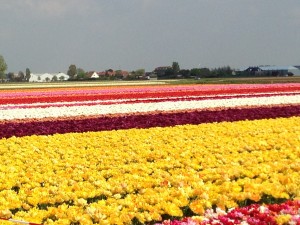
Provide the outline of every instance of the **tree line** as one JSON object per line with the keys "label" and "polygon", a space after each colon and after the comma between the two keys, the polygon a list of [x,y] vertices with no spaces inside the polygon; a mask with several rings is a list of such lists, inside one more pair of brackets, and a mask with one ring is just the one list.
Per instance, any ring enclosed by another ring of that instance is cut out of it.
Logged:
{"label": "tree line", "polygon": [[190,69],[180,69],[179,63],[177,62],[173,62],[171,66],[161,67],[156,68],[153,72],[156,74],[158,79],[164,79],[185,78],[207,78],[222,77],[231,76],[234,74],[234,70],[229,66],[220,67],[212,69],[206,68],[193,68],[189,70]]}
{"label": "tree line", "polygon": [[[111,69],[105,71],[105,75],[98,79],[111,79],[109,80],[118,79],[125,79],[129,80],[140,79],[148,79],[151,77],[156,77],[159,79],[163,79],[186,78],[184,79],[191,78],[207,78],[222,77],[231,76],[234,74],[234,70],[229,66],[220,67],[212,69],[206,68],[200,68],[184,69],[180,69],[179,62],[173,62],[171,66],[157,67],[153,71],[149,72],[145,72],[145,69],[140,69],[129,72],[128,76],[124,77],[121,70],[114,71]],[[70,77],[71,80],[76,80],[89,79],[88,72],[86,72],[81,68],[77,68],[75,64],[70,65],[67,73]],[[111,75],[111,72],[114,72],[114,75]]]}
{"label": "tree line", "polygon": [[31,73],[29,68],[26,68],[26,69],[25,73],[21,71],[16,75],[12,72],[5,74],[5,72],[7,69],[7,65],[5,61],[3,56],[1,54],[0,56],[0,76],[1,82],[5,82],[3,81],[7,78],[9,81],[16,82],[29,82],[30,76],[31,78]]}
{"label": "tree line", "polygon": [[[101,73],[104,73],[97,79],[104,80],[114,80],[123,79],[130,80],[141,79],[146,78],[146,74],[145,69],[138,69],[130,72],[119,70],[118,70],[109,69],[105,71]],[[95,79],[90,77],[90,75],[94,73],[94,71],[85,71],[81,68],[77,68],[76,64],[71,64],[66,74],[70,77],[69,80],[88,80]],[[125,76],[124,72],[126,72]]]}
{"label": "tree line", "polygon": [[[234,70],[228,66],[221,67],[212,69],[207,68],[203,68],[181,69],[178,62],[173,62],[170,66],[158,67],[150,72],[145,72],[145,69],[138,69],[130,72],[124,75],[124,71],[120,70],[115,71],[111,69],[106,70],[104,74],[97,79],[105,79],[109,80],[122,79],[130,80],[143,79],[149,79],[152,77],[159,79],[172,79],[176,78],[178,79],[183,78],[187,79],[188,78],[205,78],[222,77],[231,76],[234,72]],[[2,55],[0,55],[0,78],[2,82],[6,79],[13,82],[29,82],[31,75],[30,69],[27,67],[25,73],[21,71],[17,74],[10,72],[7,74],[4,73],[7,69],[7,65]],[[77,68],[76,64],[71,64],[67,71],[67,75],[69,75],[69,80],[86,80],[93,79],[89,76],[92,71],[85,71],[81,68]],[[56,81],[60,80],[59,78],[48,81]]]}

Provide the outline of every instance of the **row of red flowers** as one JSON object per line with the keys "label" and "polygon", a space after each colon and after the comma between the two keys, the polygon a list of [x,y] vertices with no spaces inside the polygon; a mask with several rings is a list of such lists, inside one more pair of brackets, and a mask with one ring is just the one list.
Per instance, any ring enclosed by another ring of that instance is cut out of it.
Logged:
{"label": "row of red flowers", "polygon": [[194,100],[192,101],[205,100],[215,100],[217,99],[222,100],[236,98],[262,97],[275,96],[289,96],[296,95],[300,94],[300,92],[294,92],[292,93],[270,93],[266,94],[266,93],[262,94],[240,95],[236,94],[234,95],[206,96],[189,96],[181,97],[173,98],[175,97],[153,98],[149,98],[129,99],[120,101],[112,100],[106,100],[77,102],[73,101],[66,103],[65,101],[60,103],[44,103],[26,104],[0,105],[0,109],[29,108],[46,108],[50,107],[81,106],[86,105],[84,106],[99,105],[111,105],[120,103],[124,104],[145,103],[165,102],[170,101],[189,101]]}
{"label": "row of red flowers", "polygon": [[201,88],[181,89],[177,89],[166,91],[158,91],[160,90],[152,91],[147,89],[147,92],[143,89],[132,92],[122,92],[122,90],[114,89],[110,89],[110,92],[92,92],[78,93],[70,91],[66,92],[63,94],[57,95],[60,93],[51,92],[40,95],[31,95],[30,92],[24,92],[22,96],[17,95],[17,96],[12,95],[6,96],[4,95],[0,100],[0,104],[18,104],[37,103],[48,102],[46,103],[57,102],[63,102],[86,101],[104,100],[123,99],[153,98],[172,97],[201,96],[202,95],[210,96],[213,95],[236,94],[251,94],[275,92],[296,92],[300,91],[300,86],[262,86],[255,89],[244,88],[236,89],[237,88],[221,90],[223,89],[205,89],[201,90]]}
{"label": "row of red flowers", "polygon": [[46,119],[36,120],[4,121],[0,123],[0,138],[8,138],[12,136],[19,136],[17,137],[32,135],[48,135],[58,133],[80,132],[97,131],[120,129],[138,128],[163,127],[187,124],[196,124],[216,122],[246,120],[265,119],[283,117],[300,116],[300,105],[285,105],[280,106],[270,106],[247,108],[234,108],[207,110],[164,112],[160,112],[149,114],[125,114],[110,116],[61,118],[52,120],[48,118]]}

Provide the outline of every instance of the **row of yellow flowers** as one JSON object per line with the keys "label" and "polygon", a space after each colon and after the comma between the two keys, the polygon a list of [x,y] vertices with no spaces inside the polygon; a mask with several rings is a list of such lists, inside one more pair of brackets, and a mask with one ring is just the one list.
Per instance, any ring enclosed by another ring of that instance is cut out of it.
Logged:
{"label": "row of yellow flowers", "polygon": [[245,201],[258,201],[266,196],[278,199],[300,198],[300,117],[263,120],[230,122],[160,128],[137,129],[97,132],[60,134],[49,136],[27,136],[20,138],[14,137],[0,140],[0,217],[11,217],[44,224],[131,224],[132,220],[136,219],[143,223],[161,219],[165,215],[181,217],[187,208],[200,215],[208,208],[215,206],[225,209],[235,207]]}

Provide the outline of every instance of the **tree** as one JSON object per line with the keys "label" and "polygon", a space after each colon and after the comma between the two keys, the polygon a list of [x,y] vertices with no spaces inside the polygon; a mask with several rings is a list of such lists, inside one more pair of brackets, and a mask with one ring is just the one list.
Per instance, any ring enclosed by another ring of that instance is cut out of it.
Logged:
{"label": "tree", "polygon": [[50,80],[49,76],[48,78],[47,76],[45,79],[46,82],[49,82]]}
{"label": "tree", "polygon": [[85,79],[86,77],[86,75],[85,71],[81,68],[77,68],[77,79]]}
{"label": "tree", "polygon": [[189,78],[190,76],[190,70],[186,69],[183,69],[179,71],[179,75],[180,74],[185,78]]}
{"label": "tree", "polygon": [[17,79],[16,77],[16,81],[20,82],[24,81],[25,77],[25,75],[23,71],[19,71],[18,74]]}
{"label": "tree", "polygon": [[162,67],[157,75],[158,78],[168,79],[172,79],[177,77],[178,74],[179,76],[180,68],[178,62],[173,62],[171,68],[170,66],[166,67]]}
{"label": "tree", "polygon": [[55,82],[58,81],[57,75],[55,75],[53,76],[51,81]]}
{"label": "tree", "polygon": [[25,77],[25,81],[29,82],[30,76],[31,78],[31,73],[29,68],[26,68]]}
{"label": "tree", "polygon": [[122,79],[123,78],[122,71],[123,70],[116,70],[115,73],[115,77],[118,79]]}
{"label": "tree", "polygon": [[8,80],[11,82],[15,81],[15,76],[13,72],[9,72],[7,75]]}
{"label": "tree", "polygon": [[190,72],[191,76],[193,76],[199,78],[201,74],[201,69],[199,68],[193,68],[193,70],[192,68]]}
{"label": "tree", "polygon": [[230,66],[226,66],[222,67],[216,68],[211,71],[211,73],[214,77],[218,77],[231,76],[233,71]]}
{"label": "tree", "polygon": [[145,69],[137,69],[135,72],[136,77],[143,77],[145,74]]}
{"label": "tree", "polygon": [[164,75],[166,79],[167,78],[171,79],[176,78],[176,75],[173,68],[169,68],[167,69],[166,70]]}
{"label": "tree", "polygon": [[179,66],[178,62],[173,62],[172,65],[172,67],[174,75],[177,75],[178,74],[180,70],[180,66]]}
{"label": "tree", "polygon": [[136,79],[136,71],[131,71],[127,77],[126,76],[126,80],[132,80]]}
{"label": "tree", "polygon": [[61,81],[62,81],[66,78],[64,76],[60,76],[59,79]]}
{"label": "tree", "polygon": [[73,64],[69,66],[69,71],[68,69],[67,75],[71,76],[70,77],[70,79],[74,79],[77,73],[77,70],[76,65]]}
{"label": "tree", "polygon": [[208,68],[200,68],[200,75],[199,73],[200,77],[211,77],[210,69]]}
{"label": "tree", "polygon": [[5,76],[5,72],[7,69],[7,65],[2,55],[0,55],[0,78],[2,81],[3,83]]}

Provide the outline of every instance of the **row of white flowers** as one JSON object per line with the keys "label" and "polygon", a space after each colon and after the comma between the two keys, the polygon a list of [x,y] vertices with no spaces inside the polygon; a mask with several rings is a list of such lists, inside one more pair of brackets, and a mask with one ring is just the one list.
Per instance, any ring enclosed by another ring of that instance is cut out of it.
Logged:
{"label": "row of white flowers", "polygon": [[300,94],[296,95],[282,95],[278,96],[256,97],[255,98],[251,97],[238,98],[222,99],[197,100],[183,101],[170,101],[150,103],[117,104],[107,105],[90,105],[68,106],[40,108],[20,108],[5,110],[7,109],[0,109],[0,118],[3,120],[7,120],[31,118],[63,117],[86,115],[84,116],[126,113],[149,112],[161,111],[180,110],[199,109],[221,107],[255,106],[286,104],[300,104]]}

